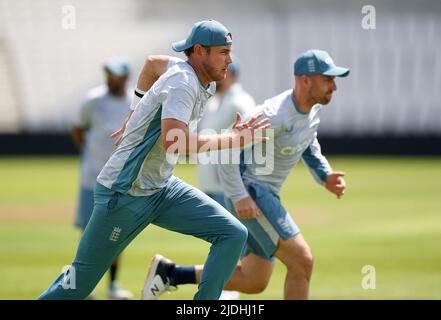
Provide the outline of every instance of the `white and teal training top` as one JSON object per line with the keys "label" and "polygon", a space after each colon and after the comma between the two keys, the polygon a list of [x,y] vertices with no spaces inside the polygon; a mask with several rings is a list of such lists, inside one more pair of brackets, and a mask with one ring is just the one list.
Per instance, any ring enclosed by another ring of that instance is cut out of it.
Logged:
{"label": "white and teal training top", "polygon": [[255,108],[255,113],[263,112],[264,116],[270,118],[270,128],[274,130],[274,154],[269,150],[265,157],[274,157],[274,166],[271,174],[262,175],[260,170],[263,165],[258,165],[251,160],[252,148],[244,149],[243,158],[240,165],[227,164],[219,166],[219,176],[226,195],[235,202],[248,196],[245,186],[251,182],[263,183],[271,188],[278,195],[282,185],[290,172],[301,158],[318,183],[324,184],[328,175],[332,170],[326,158],[322,155],[319,143],[317,139],[317,131],[320,121],[319,117],[322,106],[318,104],[314,105],[309,113],[302,113],[294,103],[292,88],[274,97],[267,100],[261,105]]}
{"label": "white and teal training top", "polygon": [[97,177],[109,157],[114,150],[114,141],[110,136],[114,131],[118,130],[126,117],[129,109],[130,99],[127,95],[120,97],[115,96],[110,93],[106,85],[102,85],[94,88],[88,91],[86,98],[80,109],[80,115],[76,125],[83,127],[85,130],[85,137],[84,144],[81,155],[81,187],[89,190],[93,190],[95,186]]}
{"label": "white and teal training top", "polygon": [[170,155],[166,156],[161,137],[161,119],[176,119],[187,124],[190,130],[194,130],[197,122],[201,117],[204,106],[209,98],[215,93],[215,82],[211,83],[208,88],[204,88],[190,64],[181,60],[174,60],[173,64],[154,84],[139,102],[127,125],[122,142],[114,152],[98,176],[97,182],[117,192],[126,193],[135,196],[145,196],[153,194],[165,186],[172,175],[179,155],[174,156],[175,161],[170,161]]}

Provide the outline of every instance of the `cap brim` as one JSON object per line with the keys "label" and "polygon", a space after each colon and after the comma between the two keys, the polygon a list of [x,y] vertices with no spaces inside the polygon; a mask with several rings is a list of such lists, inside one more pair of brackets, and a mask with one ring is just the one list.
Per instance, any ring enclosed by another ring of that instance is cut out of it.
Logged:
{"label": "cap brim", "polygon": [[186,50],[190,48],[191,46],[186,43],[186,40],[182,40],[177,42],[176,42],[172,44],[172,49],[176,52],[181,52]]}
{"label": "cap brim", "polygon": [[324,71],[323,75],[330,76],[345,77],[349,75],[350,71],[348,68],[340,67],[334,66],[336,67],[331,68],[325,72]]}

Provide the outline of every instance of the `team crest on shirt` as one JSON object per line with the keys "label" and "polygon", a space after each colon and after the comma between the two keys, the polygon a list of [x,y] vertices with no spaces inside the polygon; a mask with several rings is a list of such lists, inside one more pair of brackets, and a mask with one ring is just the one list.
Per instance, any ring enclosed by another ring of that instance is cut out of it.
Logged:
{"label": "team crest on shirt", "polygon": [[287,146],[285,147],[283,147],[280,151],[281,154],[284,155],[291,155],[295,153],[296,152],[296,148],[295,147]]}
{"label": "team crest on shirt", "polygon": [[295,145],[287,145],[283,147],[281,147],[279,152],[284,156],[289,156],[295,154],[295,153],[306,149],[311,142],[309,139],[303,139],[305,140],[301,140]]}

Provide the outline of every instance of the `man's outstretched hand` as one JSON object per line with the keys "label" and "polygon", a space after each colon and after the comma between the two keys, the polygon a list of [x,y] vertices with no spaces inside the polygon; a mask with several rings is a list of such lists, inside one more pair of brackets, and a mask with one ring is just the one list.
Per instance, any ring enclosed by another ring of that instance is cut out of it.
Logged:
{"label": "man's outstretched hand", "polygon": [[232,128],[233,138],[233,142],[234,146],[243,147],[251,143],[256,143],[264,141],[268,141],[269,138],[263,135],[264,131],[270,127],[269,118],[267,118],[260,120],[264,115],[261,113],[257,114],[246,121],[242,122],[242,116],[237,111],[235,123],[234,123]]}
{"label": "man's outstretched hand", "polygon": [[326,189],[337,196],[339,200],[344,194],[346,186],[345,179],[344,181],[343,177],[345,174],[344,172],[333,172],[327,176],[326,185]]}

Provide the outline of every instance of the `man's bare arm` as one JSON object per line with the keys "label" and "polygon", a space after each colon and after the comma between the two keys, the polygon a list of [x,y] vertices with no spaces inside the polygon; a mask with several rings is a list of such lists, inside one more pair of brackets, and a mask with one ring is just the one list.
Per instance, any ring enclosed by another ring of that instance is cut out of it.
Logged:
{"label": "man's bare arm", "polygon": [[170,57],[165,55],[153,55],[148,57],[147,57],[138,78],[137,85],[137,89],[147,92],[162,74],[166,72],[168,63]]}
{"label": "man's bare arm", "polygon": [[175,119],[166,119],[162,120],[161,125],[162,138],[163,146],[167,153],[175,153],[188,154],[232,148],[241,148],[249,144],[256,143],[269,140],[263,135],[263,131],[269,127],[268,118],[258,121],[262,118],[263,114],[257,115],[244,122],[241,122],[241,117],[238,112],[236,120],[231,131],[227,133],[208,135],[202,135],[188,131],[187,125],[182,121]]}

